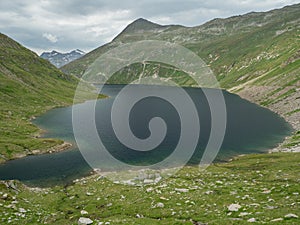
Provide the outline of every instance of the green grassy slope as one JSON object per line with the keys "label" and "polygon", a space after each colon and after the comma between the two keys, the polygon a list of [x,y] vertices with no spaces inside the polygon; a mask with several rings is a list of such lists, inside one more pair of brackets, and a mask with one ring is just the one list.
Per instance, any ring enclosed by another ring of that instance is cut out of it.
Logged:
{"label": "green grassy slope", "polygon": [[29,154],[34,150],[45,150],[50,147],[62,142],[57,140],[35,138],[34,136],[39,134],[39,129],[30,123],[30,120],[33,116],[38,115],[53,107],[62,106],[72,103],[74,92],[78,79],[64,74],[58,70],[48,62],[40,58],[34,53],[22,46],[3,34],[0,34],[0,152],[1,160],[13,158],[19,155]]}
{"label": "green grassy slope", "polygon": [[[178,26],[163,28],[158,33],[156,29],[148,29],[144,32],[134,30],[130,32],[122,32],[111,42],[94,50],[80,59],[72,62],[62,68],[63,71],[80,77],[92,62],[98,57],[109,50],[124,43],[128,43],[140,40],[162,40],[177,43],[186,47],[200,56],[212,69],[220,83],[221,87],[226,89],[261,105],[269,108],[286,118],[296,130],[300,130],[299,118],[300,114],[300,42],[300,4],[297,4],[268,12],[254,13],[223,19],[216,19],[200,26],[190,28]],[[167,65],[151,64],[145,66],[141,63],[133,65],[118,72],[114,77],[110,79],[109,83],[127,83],[131,81],[144,71],[143,76],[152,76],[154,70],[162,77],[168,78],[184,86],[191,86],[195,83],[182,73],[172,69]],[[300,142],[299,137],[295,134],[294,138],[299,142],[293,142],[295,146]],[[149,22],[142,21],[146,28]],[[137,23],[133,21],[132,26]]]}
{"label": "green grassy slope", "polygon": [[[257,224],[299,224],[299,218],[285,218],[289,213],[300,217],[300,207],[299,194],[300,186],[299,179],[300,169],[299,165],[300,153],[275,153],[260,155],[249,155],[238,158],[228,163],[212,165],[206,171],[201,172],[195,167],[186,167],[174,176],[155,185],[140,186],[127,186],[113,183],[96,175],[85,178],[68,187],[57,187],[46,189],[29,189],[18,182],[0,182],[0,190],[8,197],[0,199],[0,205],[4,210],[0,212],[0,223],[7,224],[9,220],[11,224],[54,224],[58,225],[77,224],[78,219],[83,216],[92,219],[94,223],[103,222],[103,224],[175,224],[209,224],[214,225],[249,224],[248,219],[255,218]],[[242,207],[236,212],[230,212],[227,207],[232,204],[238,204]],[[176,191],[177,188],[185,188],[187,192]],[[89,214],[81,215],[81,210],[85,210]],[[270,221],[281,218],[276,222]],[[15,191],[12,187],[20,191]]]}
{"label": "green grassy slope", "polygon": [[[17,181],[0,181],[0,224],[77,224],[78,219],[82,216],[90,218],[97,224],[101,222],[113,224],[233,224],[250,224],[246,221],[254,217],[258,224],[299,224],[299,218],[285,218],[290,212],[300,217],[299,184],[299,168],[300,153],[273,153],[239,157],[231,162],[213,165],[202,173],[195,167],[187,167],[172,177],[158,184],[139,187],[125,186],[113,183],[96,175],[77,181],[74,185],[44,189],[34,188],[30,189]],[[211,66],[223,87],[260,104],[268,107],[282,115],[297,127],[295,121],[299,120],[299,48],[299,5],[265,13],[255,13],[223,20],[215,20],[201,26],[192,28],[170,27],[161,32],[146,32],[150,39],[175,41],[189,48],[198,54]],[[59,143],[60,141],[45,139],[38,139],[33,136],[40,131],[28,121],[33,115],[37,115],[52,107],[71,104],[77,81],[71,76],[67,76],[57,70],[49,63],[0,33],[0,155],[7,160],[21,154],[28,154],[36,149],[46,149]],[[146,38],[144,33],[142,37],[137,32],[132,36],[126,32],[126,38],[122,35],[112,42],[88,54],[84,57],[64,67],[64,71],[78,75],[82,74],[89,64],[101,54],[124,41],[131,41]],[[175,73],[165,65],[146,64],[145,75],[151,75],[153,71],[158,71],[160,76],[172,76],[174,80],[185,74]],[[131,74],[141,71],[141,65],[136,64],[119,72],[111,81],[125,83],[132,79]],[[299,130],[286,145],[298,146],[300,137]],[[238,212],[229,212],[228,205],[238,203],[241,207]],[[192,85],[191,81],[180,78],[181,85]],[[188,192],[177,192],[175,188],[187,188]],[[81,210],[85,210],[89,213],[81,216]]]}
{"label": "green grassy slope", "polygon": [[[183,45],[198,54],[213,70],[218,77],[222,86],[226,88],[235,86],[248,80],[244,76],[253,71],[258,72],[272,68],[285,61],[287,57],[291,56],[296,53],[299,48],[299,22],[300,4],[292,6],[289,6],[279,10],[275,10],[264,13],[251,13],[241,16],[237,16],[226,19],[216,19],[200,26],[190,28],[177,26],[173,27],[161,28],[160,33],[155,29],[135,30],[137,22],[142,27],[141,22],[146,28],[152,24],[144,19],[144,21],[138,20],[132,23],[111,42],[92,51],[80,59],[70,63],[62,68],[65,73],[81,76],[90,64],[98,57],[108,50],[124,43],[128,43],[140,40],[160,40],[174,42]],[[280,55],[284,52],[284,56]],[[237,80],[242,77],[243,79]]]}

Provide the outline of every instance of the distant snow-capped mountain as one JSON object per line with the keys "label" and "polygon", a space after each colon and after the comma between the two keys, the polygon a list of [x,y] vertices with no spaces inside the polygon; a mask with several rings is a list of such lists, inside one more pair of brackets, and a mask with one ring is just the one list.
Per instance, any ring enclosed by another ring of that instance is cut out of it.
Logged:
{"label": "distant snow-capped mountain", "polygon": [[67,53],[61,53],[54,50],[50,52],[43,52],[40,57],[47,60],[57,67],[58,68],[59,68],[69,63],[70,62],[75,60],[79,58],[85,54],[86,53],[78,49],[77,49]]}

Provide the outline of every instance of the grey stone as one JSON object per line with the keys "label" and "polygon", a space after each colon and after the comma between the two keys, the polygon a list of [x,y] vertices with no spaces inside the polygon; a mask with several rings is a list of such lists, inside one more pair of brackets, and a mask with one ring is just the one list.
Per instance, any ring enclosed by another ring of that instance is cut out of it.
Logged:
{"label": "grey stone", "polygon": [[236,212],[240,210],[239,209],[242,207],[238,204],[232,204],[228,206],[228,210],[232,212]]}
{"label": "grey stone", "polygon": [[88,225],[93,223],[93,221],[91,219],[83,217],[80,217],[78,221],[78,225]]}
{"label": "grey stone", "polygon": [[290,213],[290,214],[285,215],[285,218],[298,218],[298,216],[294,214]]}

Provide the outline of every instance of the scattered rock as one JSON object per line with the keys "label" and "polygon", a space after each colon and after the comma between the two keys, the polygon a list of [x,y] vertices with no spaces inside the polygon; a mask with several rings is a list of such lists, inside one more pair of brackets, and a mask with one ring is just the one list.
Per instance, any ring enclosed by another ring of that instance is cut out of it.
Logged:
{"label": "scattered rock", "polygon": [[165,207],[163,206],[165,205],[161,202],[160,202],[156,204],[156,207],[161,208]]}
{"label": "scattered rock", "polygon": [[146,192],[150,192],[154,190],[153,189],[152,187],[149,188],[148,189],[147,187]]}
{"label": "scattered rock", "polygon": [[24,219],[25,215],[26,214],[19,213],[15,213],[15,215],[19,217],[23,217]]}
{"label": "scattered rock", "polygon": [[18,193],[19,191],[15,183],[16,182],[12,180],[8,180],[10,181],[5,182],[6,187],[12,189],[16,192]]}
{"label": "scattered rock", "polygon": [[193,225],[207,225],[207,223],[203,223],[198,221],[192,221]]}
{"label": "scattered rock", "polygon": [[148,176],[147,175],[147,174],[141,172],[138,176],[137,179],[141,181],[145,180],[145,178],[146,180]]}
{"label": "scattered rock", "polygon": [[6,200],[8,198],[8,194],[6,193],[4,193],[1,198],[4,200]]}
{"label": "scattered rock", "polygon": [[285,215],[285,218],[290,219],[294,218],[298,218],[298,216],[294,214],[290,213],[290,214]]}
{"label": "scattered rock", "polygon": [[230,218],[230,220],[237,221],[241,221],[243,219],[239,218]]}
{"label": "scattered rock", "polygon": [[138,214],[136,214],[136,218],[143,218],[145,216]]}
{"label": "scattered rock", "polygon": [[248,206],[252,206],[257,207],[261,205],[257,203],[253,203]]}
{"label": "scattered rock", "polygon": [[154,180],[150,179],[144,179],[143,183],[146,184],[150,184],[154,183]]}
{"label": "scattered rock", "polygon": [[263,194],[267,194],[271,193],[271,190],[263,190],[262,194],[263,192]]}
{"label": "scattered rock", "polygon": [[270,206],[268,205],[264,208],[271,210],[272,210],[276,208],[278,207],[274,206]]}
{"label": "scattered rock", "polygon": [[255,218],[251,218],[246,221],[248,222],[252,222],[250,223],[255,222],[256,222],[256,219]]}
{"label": "scattered rock", "polygon": [[81,212],[81,215],[85,215],[89,213],[88,212],[84,210],[81,210],[80,214]]}
{"label": "scattered rock", "polygon": [[156,177],[158,178],[155,178],[154,182],[157,183],[163,178],[160,177]]}
{"label": "scattered rock", "polygon": [[241,217],[249,215],[251,213],[246,212],[242,212],[238,215]]}
{"label": "scattered rock", "polygon": [[179,192],[186,193],[190,190],[189,189],[181,188],[175,188],[175,191]]}
{"label": "scattered rock", "polygon": [[131,180],[125,180],[127,181],[123,181],[123,184],[134,186],[132,185],[136,185],[136,183]]}
{"label": "scattered rock", "polygon": [[32,154],[35,155],[40,154],[42,152],[39,150],[32,150]]}
{"label": "scattered rock", "polygon": [[242,197],[243,200],[247,199],[251,196],[248,195],[246,195]]}
{"label": "scattered rock", "polygon": [[93,223],[93,221],[91,219],[83,217],[80,217],[78,221],[78,225],[88,225]]}
{"label": "scattered rock", "polygon": [[26,213],[27,211],[23,208],[19,208],[19,212],[22,213]]}
{"label": "scattered rock", "polygon": [[6,208],[16,209],[16,206],[12,204],[8,204],[10,205],[4,205],[5,209]]}
{"label": "scattered rock", "polygon": [[276,222],[283,221],[283,218],[278,218],[271,220],[271,222]]}
{"label": "scattered rock", "polygon": [[228,210],[232,212],[236,212],[240,210],[239,209],[242,207],[238,204],[232,204],[228,206]]}

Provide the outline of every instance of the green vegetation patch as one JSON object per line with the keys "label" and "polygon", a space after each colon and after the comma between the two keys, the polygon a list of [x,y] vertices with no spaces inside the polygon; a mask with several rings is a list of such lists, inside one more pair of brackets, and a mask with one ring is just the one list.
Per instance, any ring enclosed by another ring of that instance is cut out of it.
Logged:
{"label": "green vegetation patch", "polygon": [[[180,172],[165,180],[155,185],[137,186],[127,186],[114,183],[98,175],[94,175],[77,181],[72,185],[64,187],[54,187],[46,189],[30,189],[18,182],[13,183],[19,191],[15,192],[13,188],[7,188],[4,184],[10,182],[1,182],[0,191],[8,197],[0,199],[0,221],[6,225],[10,220],[10,224],[77,224],[79,217],[86,217],[92,219],[96,225],[100,222],[114,224],[194,224],[198,223],[219,224],[246,224],[253,220],[260,224],[278,220],[280,224],[299,224],[299,218],[287,215],[292,214],[299,216],[300,208],[299,194],[300,186],[300,169],[299,165],[300,153],[274,153],[270,154],[249,155],[236,158],[232,162],[211,165],[207,170],[201,171],[196,167],[185,167]],[[233,210],[234,206],[238,206],[237,211]]]}

